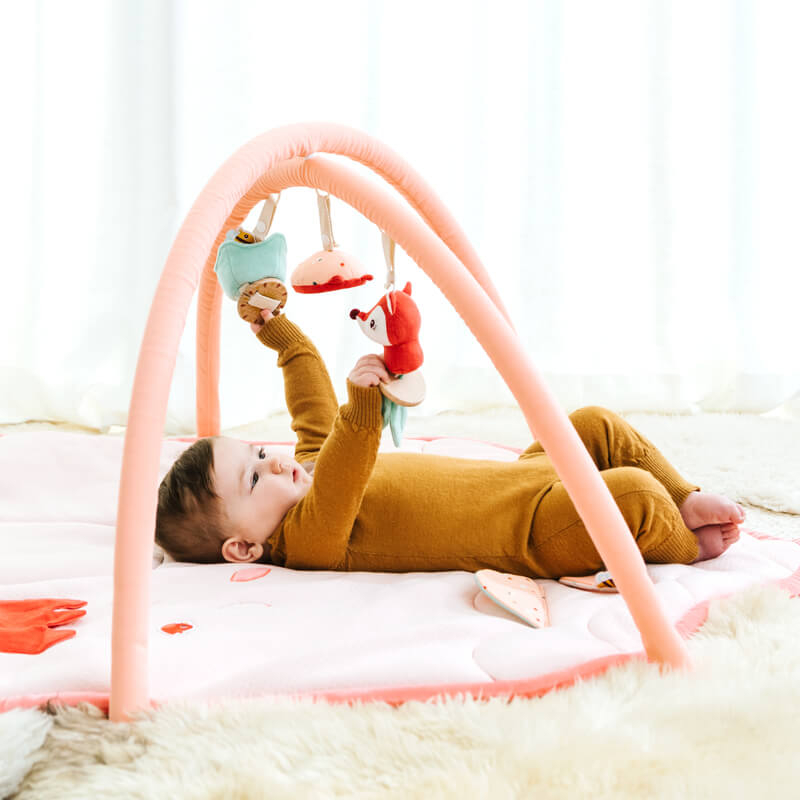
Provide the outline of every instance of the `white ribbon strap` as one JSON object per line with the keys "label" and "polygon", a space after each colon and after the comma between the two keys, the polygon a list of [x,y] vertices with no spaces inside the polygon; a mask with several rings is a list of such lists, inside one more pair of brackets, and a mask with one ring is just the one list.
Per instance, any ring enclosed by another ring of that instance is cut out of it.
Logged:
{"label": "white ribbon strap", "polygon": [[331,251],[337,246],[333,235],[330,207],[330,195],[316,190],[317,195],[320,229],[323,247],[327,251]]}
{"label": "white ribbon strap", "polygon": [[383,248],[386,265],[386,281],[383,287],[387,290],[386,297],[390,313],[393,313],[391,293],[394,289],[395,283],[395,268],[394,263],[395,247],[395,243],[385,231],[381,231]]}
{"label": "white ribbon strap", "polygon": [[270,229],[280,197],[280,192],[276,195],[268,195],[265,199],[263,207],[258,221],[253,231],[254,238],[258,241],[263,241],[266,237]]}

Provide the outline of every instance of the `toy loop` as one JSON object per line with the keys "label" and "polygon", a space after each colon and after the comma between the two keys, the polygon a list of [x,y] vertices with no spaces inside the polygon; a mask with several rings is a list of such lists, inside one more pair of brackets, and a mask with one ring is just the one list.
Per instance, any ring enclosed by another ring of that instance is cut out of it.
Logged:
{"label": "toy loop", "polygon": [[337,247],[332,230],[332,224],[330,208],[330,194],[322,192],[316,188],[319,215],[320,227],[323,249],[329,252]]}
{"label": "toy loop", "polygon": [[253,232],[254,238],[258,241],[263,241],[266,237],[271,227],[280,197],[280,193],[270,194],[265,198],[263,207],[259,219],[254,228]]}
{"label": "toy loop", "polygon": [[395,288],[395,268],[394,263],[395,243],[385,231],[381,230],[383,249],[387,269],[386,276],[386,280],[384,287],[386,290],[386,297],[390,313],[394,313],[391,294]]}

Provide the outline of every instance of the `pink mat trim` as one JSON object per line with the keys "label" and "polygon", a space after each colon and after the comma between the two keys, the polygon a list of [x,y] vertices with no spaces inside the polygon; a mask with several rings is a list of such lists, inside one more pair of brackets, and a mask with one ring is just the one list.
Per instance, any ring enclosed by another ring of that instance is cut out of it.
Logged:
{"label": "pink mat trim", "polygon": [[[351,690],[257,695],[249,699],[268,698],[288,698],[321,700],[331,703],[349,703],[384,702],[394,707],[410,701],[426,702],[447,697],[457,698],[465,694],[476,700],[505,696],[509,700],[515,697],[538,697],[554,690],[567,688],[579,681],[601,675],[610,668],[634,660],[646,660],[645,651],[603,657],[587,662],[577,667],[554,672],[528,680],[418,686],[377,689],[364,688]],[[109,694],[93,692],[65,692],[52,695],[31,695],[0,698],[0,713],[15,708],[32,708],[42,706],[49,702],[73,706],[87,701],[108,714]],[[684,639],[689,639],[707,620],[710,603],[738,593],[733,592],[716,596],[693,607],[676,623],[675,628]],[[800,567],[793,574],[772,584],[792,597],[800,596]],[[758,539],[786,541],[774,536],[747,530],[748,535]],[[168,702],[154,700],[150,704],[155,708]],[[213,705],[224,700],[220,698],[208,702]],[[793,543],[800,547],[800,539],[793,539]]]}
{"label": "pink mat trim", "polygon": [[37,708],[43,706],[49,702],[72,706],[85,702],[95,705],[103,711],[108,714],[109,698],[109,693],[85,692],[65,692],[51,695],[44,694],[15,696],[0,699],[0,713],[16,708]]}
{"label": "pink mat trim", "polygon": [[[469,695],[478,700],[499,696],[518,697],[529,697],[540,696],[552,690],[568,687],[579,680],[601,674],[611,667],[634,659],[643,660],[645,656],[643,651],[639,653],[614,655],[588,662],[573,669],[567,669],[529,680],[418,686],[383,689],[356,689],[340,691],[333,691],[253,695],[246,699],[286,698],[322,700],[335,704],[343,703],[354,704],[370,702],[384,702],[393,706],[398,706],[410,701],[428,701],[435,698],[454,697]],[[23,708],[38,707],[50,701],[57,704],[72,705],[88,702],[107,712],[109,704],[109,693],[64,692],[53,695],[36,695],[11,697],[0,700],[0,712],[17,707]],[[170,701],[152,700],[150,705],[157,707]],[[208,702],[213,705],[225,699],[216,698]]]}
{"label": "pink mat trim", "polygon": [[[688,611],[675,625],[676,629],[683,638],[687,639],[695,633],[706,622],[711,602],[729,597],[738,592],[731,592],[726,594],[716,596],[697,605]],[[772,584],[777,588],[784,590],[791,598],[800,595],[800,568],[791,575]],[[780,537],[775,537],[755,531],[746,531],[746,533],[754,538],[762,540],[781,540]],[[793,543],[800,546],[800,539],[792,539]]]}

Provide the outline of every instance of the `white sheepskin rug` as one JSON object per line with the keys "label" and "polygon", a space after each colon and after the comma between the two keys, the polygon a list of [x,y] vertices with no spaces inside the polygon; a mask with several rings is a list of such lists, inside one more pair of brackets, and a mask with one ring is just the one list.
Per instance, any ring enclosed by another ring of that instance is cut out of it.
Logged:
{"label": "white sheepskin rug", "polygon": [[[690,671],[663,671],[656,665],[630,662],[584,683],[534,699],[448,699],[393,708],[383,704],[329,706],[308,701],[264,700],[210,706],[176,704],[143,714],[132,723],[112,724],[92,706],[0,714],[0,788],[16,800],[90,798],[449,798],[737,798],[800,796],[800,719],[800,598],[792,601],[776,588],[758,587],[712,604],[706,625],[687,643],[695,667]],[[726,493],[747,507],[749,526],[773,535],[800,538],[800,423],[741,416],[664,417],[627,415],[689,477],[708,490]],[[502,441],[485,429],[471,432],[475,437]]]}

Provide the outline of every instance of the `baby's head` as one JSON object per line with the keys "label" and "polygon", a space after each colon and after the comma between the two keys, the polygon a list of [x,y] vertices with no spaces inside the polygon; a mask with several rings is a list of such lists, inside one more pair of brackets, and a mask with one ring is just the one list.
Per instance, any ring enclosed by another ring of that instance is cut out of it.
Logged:
{"label": "baby's head", "polygon": [[312,481],[310,474],[291,457],[268,453],[264,447],[221,436],[199,439],[183,452],[163,479],[159,488],[155,541],[176,560],[210,563],[224,560],[239,563],[258,561],[264,554],[264,544],[288,511],[307,493]]}

